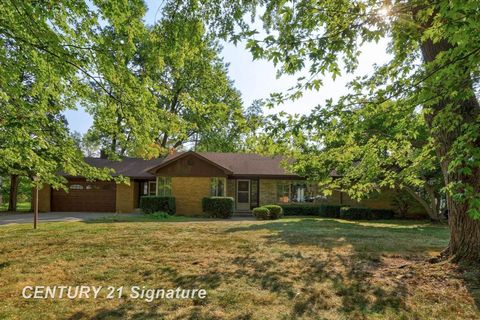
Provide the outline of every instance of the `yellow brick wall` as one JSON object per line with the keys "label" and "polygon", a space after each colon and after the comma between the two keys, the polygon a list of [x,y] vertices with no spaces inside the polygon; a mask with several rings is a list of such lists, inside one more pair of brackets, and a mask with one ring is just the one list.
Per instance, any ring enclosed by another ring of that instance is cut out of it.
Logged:
{"label": "yellow brick wall", "polygon": [[130,213],[134,211],[134,205],[135,193],[134,182],[130,180],[130,184],[128,185],[124,183],[118,184],[116,186],[116,212],[121,213]]}
{"label": "yellow brick wall", "polygon": [[176,213],[180,215],[197,216],[202,214],[202,198],[210,196],[210,177],[172,177],[172,194],[175,198],[176,204]]}
{"label": "yellow brick wall", "polygon": [[236,193],[235,195],[236,189],[236,180],[234,179],[227,179],[226,192],[226,196],[236,198]]}
{"label": "yellow brick wall", "polygon": [[393,195],[394,191],[390,189],[384,189],[386,190],[382,190],[379,194],[375,194],[368,198],[361,201],[360,202],[360,206],[368,207],[374,209],[394,209],[392,202],[394,194]]}
{"label": "yellow brick wall", "polygon": [[279,180],[267,179],[260,179],[259,182],[259,189],[260,193],[259,196],[260,206],[269,204],[273,204],[277,203],[277,181]]}
{"label": "yellow brick wall", "polygon": [[[50,212],[51,210],[51,188],[49,185],[45,184],[40,190],[39,188],[39,197],[38,201],[39,207],[39,212]],[[33,187],[32,192],[32,201],[31,206],[32,210],[34,210],[35,200],[35,190]]]}
{"label": "yellow brick wall", "polygon": [[[328,196],[326,200],[321,201],[321,203],[335,205],[341,205],[339,204],[354,206],[362,206],[374,209],[393,209],[392,204],[393,191],[389,190],[385,190],[380,193],[371,197],[371,198],[363,200],[359,202],[350,198],[346,193],[341,194],[337,191],[333,191],[332,195]],[[267,179],[260,179],[260,205],[272,204],[277,203],[277,182],[281,180]]]}

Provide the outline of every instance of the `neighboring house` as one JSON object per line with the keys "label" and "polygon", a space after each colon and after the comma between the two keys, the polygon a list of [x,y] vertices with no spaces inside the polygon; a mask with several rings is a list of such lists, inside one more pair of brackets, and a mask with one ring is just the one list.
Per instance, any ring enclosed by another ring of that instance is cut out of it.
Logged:
{"label": "neighboring house", "polygon": [[[115,170],[115,175],[122,175],[130,178],[130,185],[104,181],[88,182],[84,178],[67,176],[69,192],[55,190],[47,185],[39,191],[39,211],[120,212],[132,212],[139,207],[140,198],[145,195],[174,196],[176,201],[177,213],[185,215],[202,215],[202,198],[212,196],[227,196],[235,198],[235,212],[248,212],[253,208],[261,205],[279,203],[306,203],[319,202],[331,204],[359,205],[338,191],[326,199],[314,184],[295,174],[286,172],[281,165],[281,157],[271,157],[254,154],[201,152],[188,151],[175,153],[164,158],[149,160],[125,158],[121,161],[112,161],[101,158],[85,158],[86,162],[95,167],[109,167]],[[360,204],[374,208],[391,208],[391,195],[387,192]]]}

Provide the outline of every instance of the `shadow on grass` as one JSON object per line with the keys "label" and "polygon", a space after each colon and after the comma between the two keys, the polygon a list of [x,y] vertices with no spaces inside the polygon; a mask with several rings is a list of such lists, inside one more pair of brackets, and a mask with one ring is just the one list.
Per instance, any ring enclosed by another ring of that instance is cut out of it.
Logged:
{"label": "shadow on grass", "polygon": [[462,277],[466,284],[467,288],[469,292],[472,296],[475,302],[477,309],[480,310],[480,263],[474,264],[470,264],[464,263],[460,265],[460,266],[463,273]]}
{"label": "shadow on grass", "polygon": [[356,253],[363,253],[379,254],[391,252],[409,253],[414,254],[420,251],[437,251],[443,249],[448,243],[448,228],[441,225],[434,225],[427,222],[418,221],[414,222],[396,221],[351,221],[332,219],[309,219],[281,220],[226,229],[226,233],[268,231],[264,237],[271,243],[285,243],[289,245],[310,245],[319,246],[327,250],[337,247],[348,245],[352,247]]}
{"label": "shadow on grass", "polygon": [[[395,281],[387,285],[372,276],[375,271],[384,267],[381,257],[384,253],[392,253],[409,256],[410,259],[421,251],[439,250],[447,244],[448,232],[444,227],[432,226],[427,223],[408,223],[389,221],[356,223],[331,219],[302,219],[271,222],[227,229],[226,233],[268,231],[263,236],[269,245],[287,244],[289,248],[299,247],[297,253],[282,252],[266,260],[259,260],[254,251],[247,256],[237,257],[233,262],[239,266],[238,274],[255,280],[264,289],[285,294],[295,301],[292,311],[292,317],[305,316],[313,316],[320,311],[335,308],[349,316],[383,313],[387,310],[409,312],[406,304],[407,288],[401,281]],[[303,256],[305,246],[315,246],[322,249],[323,256]],[[278,268],[287,261],[303,271],[299,274],[288,269]],[[341,306],[335,304],[340,298]]]}
{"label": "shadow on grass", "polygon": [[67,319],[72,320],[89,319],[93,320],[114,319],[162,319],[168,314],[164,311],[157,310],[157,304],[152,304],[147,308],[146,308],[141,311],[135,311],[133,304],[128,302],[123,302],[120,306],[112,308],[102,308],[96,311],[95,315],[91,316],[81,311],[77,312]]}
{"label": "shadow on grass", "polygon": [[[402,281],[383,281],[381,270],[386,267],[382,259],[385,253],[413,259],[430,250],[439,251],[448,243],[448,230],[442,226],[419,222],[382,221],[352,222],[330,219],[307,219],[288,219],[271,222],[247,223],[241,226],[228,227],[222,232],[229,236],[241,233],[251,234],[262,241],[250,241],[243,243],[225,242],[225,246],[240,246],[241,250],[232,247],[233,256],[225,255],[225,265],[208,265],[197,272],[161,265],[153,266],[141,275],[145,281],[154,273],[160,278],[165,279],[175,286],[186,288],[205,288],[217,293],[206,301],[195,302],[180,315],[177,319],[212,319],[212,304],[217,309],[235,307],[237,302],[230,300],[222,284],[246,283],[250,289],[242,294],[269,293],[273,299],[281,298],[291,302],[290,312],[284,319],[311,318],[321,318],[321,312],[337,312],[340,318],[365,318],[372,317],[409,318],[414,314],[407,303],[410,288]],[[119,318],[146,319],[172,317],[171,310],[165,309],[161,302],[150,304],[140,311],[134,300],[125,300],[118,307],[98,309],[95,315],[88,315],[92,319],[108,319]],[[247,309],[239,311],[234,318],[254,319]],[[88,314],[79,312],[69,319],[84,319]],[[256,302],[251,297],[243,306]],[[478,282],[471,280],[472,292]],[[478,273],[471,273],[470,278],[478,277]]]}

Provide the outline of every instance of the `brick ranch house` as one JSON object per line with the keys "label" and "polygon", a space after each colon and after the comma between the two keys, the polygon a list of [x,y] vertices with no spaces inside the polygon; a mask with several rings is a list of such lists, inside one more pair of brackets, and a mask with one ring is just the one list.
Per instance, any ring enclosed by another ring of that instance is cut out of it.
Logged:
{"label": "brick ranch house", "polygon": [[135,212],[139,206],[140,198],[145,195],[174,196],[176,201],[177,214],[186,215],[202,215],[202,198],[212,196],[227,196],[235,198],[235,212],[247,212],[256,207],[267,204],[291,204],[320,202],[325,204],[348,205],[359,205],[379,209],[389,209],[392,205],[392,192],[386,191],[374,197],[359,203],[348,198],[346,194],[335,192],[330,196],[325,198],[315,184],[298,175],[287,172],[281,167],[281,157],[268,157],[255,154],[199,152],[188,151],[175,153],[164,158],[149,160],[125,158],[121,161],[112,161],[102,158],[85,158],[86,162],[95,167],[108,167],[115,170],[115,175],[122,175],[131,179],[129,185],[106,181],[90,182],[81,177],[66,176],[68,192],[46,186],[39,191],[39,212],[66,212],[70,211],[87,212]]}

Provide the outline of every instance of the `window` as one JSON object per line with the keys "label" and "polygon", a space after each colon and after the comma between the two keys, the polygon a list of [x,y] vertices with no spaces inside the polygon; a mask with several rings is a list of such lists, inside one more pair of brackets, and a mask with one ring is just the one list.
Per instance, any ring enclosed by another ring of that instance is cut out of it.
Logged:
{"label": "window", "polygon": [[158,191],[157,194],[159,196],[171,196],[171,177],[158,177],[157,180]]}
{"label": "window", "polygon": [[215,177],[211,178],[211,196],[225,196],[226,192],[225,187],[226,187],[226,183],[225,178],[218,177]]}
{"label": "window", "polygon": [[149,185],[148,183],[149,189],[149,193],[147,194],[152,195],[156,195],[156,182],[154,181],[149,181]]}
{"label": "window", "polygon": [[318,194],[317,184],[303,180],[297,180],[299,181],[292,180],[294,181],[277,181],[277,201],[280,203],[284,203],[293,202],[297,203],[308,202],[318,202],[322,201],[326,199],[323,195]]}
{"label": "window", "polygon": [[277,184],[277,201],[280,203],[286,203],[290,202],[290,182],[286,181],[278,181]]}
{"label": "window", "polygon": [[100,188],[100,186],[96,185],[87,185],[85,189],[88,190],[99,190]]}
{"label": "window", "polygon": [[148,189],[148,183],[146,182],[141,182],[140,187],[141,185],[140,189],[141,191],[141,195],[147,195],[149,194]]}
{"label": "window", "polygon": [[307,187],[307,183],[304,181],[296,181],[292,183],[291,189],[292,193],[291,198],[292,198],[292,202],[306,202],[308,195]]}
{"label": "window", "polygon": [[82,190],[85,188],[82,185],[78,184],[73,184],[68,187],[72,190]]}

